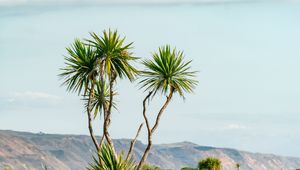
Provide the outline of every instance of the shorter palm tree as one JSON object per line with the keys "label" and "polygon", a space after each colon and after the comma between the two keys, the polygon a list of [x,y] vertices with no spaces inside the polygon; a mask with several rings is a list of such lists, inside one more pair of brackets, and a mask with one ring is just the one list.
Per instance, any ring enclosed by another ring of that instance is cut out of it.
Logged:
{"label": "shorter palm tree", "polygon": [[[184,98],[184,94],[185,92],[189,93],[194,91],[193,90],[198,82],[194,79],[196,72],[189,70],[191,69],[190,65],[191,61],[185,62],[184,59],[184,54],[180,51],[176,51],[176,49],[171,49],[169,45],[159,48],[158,52],[154,53],[151,60],[146,60],[142,63],[145,67],[145,71],[141,71],[141,76],[142,80],[138,83],[147,91],[149,91],[149,93],[145,98],[143,102],[143,116],[146,124],[148,135],[148,144],[145,150],[137,169],[141,170],[145,161],[146,160],[152,145],[152,136],[159,124],[161,116],[167,107],[170,102],[172,98],[174,93],[178,93],[182,97]],[[148,99],[152,96],[158,93],[156,92],[161,92],[161,94],[166,95],[166,100],[161,108],[158,113],[153,127],[150,127],[150,123],[146,114],[146,103]]]}
{"label": "shorter palm tree", "polygon": [[135,165],[133,161],[131,159],[127,161],[124,159],[123,158],[122,154],[117,157],[117,159],[115,158],[114,153],[110,145],[104,144],[102,147],[100,152],[99,153],[100,161],[94,158],[93,160],[94,162],[86,169],[89,170],[133,170],[135,169]]}

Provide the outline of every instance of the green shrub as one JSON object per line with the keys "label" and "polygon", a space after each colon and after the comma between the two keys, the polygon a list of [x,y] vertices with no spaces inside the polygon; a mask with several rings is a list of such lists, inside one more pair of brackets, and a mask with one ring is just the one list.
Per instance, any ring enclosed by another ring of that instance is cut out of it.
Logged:
{"label": "green shrub", "polygon": [[185,167],[183,168],[180,169],[182,170],[197,170],[197,168]]}
{"label": "green shrub", "polygon": [[221,161],[219,159],[211,157],[207,158],[203,160],[199,161],[198,166],[199,170],[221,170]]}
{"label": "green shrub", "polygon": [[147,164],[145,164],[142,169],[143,170],[160,170],[162,169],[156,166],[154,166]]}

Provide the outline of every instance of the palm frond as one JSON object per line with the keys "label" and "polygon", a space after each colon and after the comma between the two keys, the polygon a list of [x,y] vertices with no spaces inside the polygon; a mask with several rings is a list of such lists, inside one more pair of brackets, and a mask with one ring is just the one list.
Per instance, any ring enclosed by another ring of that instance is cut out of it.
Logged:
{"label": "palm frond", "polygon": [[137,71],[130,63],[130,62],[138,59],[139,58],[133,56],[131,52],[128,51],[132,48],[132,43],[126,44],[124,43],[125,39],[126,38],[120,38],[120,35],[116,32],[118,31],[113,31],[109,30],[108,32],[106,31],[103,32],[103,36],[99,37],[96,33],[90,33],[92,40],[87,40],[88,43],[96,49],[96,54],[98,59],[99,57],[105,64],[105,75],[109,77],[114,74],[121,78],[125,78],[125,77],[132,81],[135,77],[137,73]]}
{"label": "palm frond", "polygon": [[114,154],[111,147],[110,146],[105,144],[101,149],[99,156],[101,163],[95,158],[93,158],[93,163],[86,169],[89,170],[133,170],[135,169],[135,165],[133,160],[129,160],[129,161],[124,160],[122,154],[118,156],[117,161],[116,158],[115,159]]}
{"label": "palm frond", "polygon": [[[107,109],[109,105],[109,99],[110,101],[109,95],[110,97],[109,86],[104,82],[98,81],[95,83],[95,87],[93,93],[94,93],[91,99],[90,103],[90,107],[94,115],[94,119],[100,112],[100,117],[103,112],[103,105],[105,105]],[[85,95],[83,99],[85,102],[85,107],[88,107],[88,102],[90,91],[90,89],[89,88],[86,95]],[[115,109],[117,109],[116,104],[113,100],[112,107]],[[118,94],[115,91],[113,94],[114,96]],[[102,94],[103,92],[103,96]]]}
{"label": "palm frond", "polygon": [[75,39],[74,43],[70,47],[66,48],[68,52],[68,55],[64,57],[66,61],[65,64],[66,66],[63,68],[61,68],[62,73],[58,74],[64,81],[62,85],[66,85],[68,91],[77,92],[78,92],[78,96],[82,91],[84,88],[85,90],[89,87],[92,82],[91,80],[95,79],[96,76],[98,72],[97,63],[97,59],[94,51],[92,47],[83,43],[80,39]]}
{"label": "palm frond", "polygon": [[142,62],[145,68],[145,70],[141,72],[141,79],[139,83],[145,90],[153,91],[154,96],[159,90],[162,94],[166,94],[172,88],[174,92],[178,92],[181,97],[184,97],[185,92],[189,93],[193,92],[193,88],[194,89],[198,82],[195,78],[197,73],[194,71],[188,71],[192,68],[190,65],[191,61],[185,62],[184,59],[184,54],[180,51],[176,51],[176,49],[171,49],[170,45],[165,45],[167,46],[160,47],[158,51],[152,54],[152,60],[147,59]]}

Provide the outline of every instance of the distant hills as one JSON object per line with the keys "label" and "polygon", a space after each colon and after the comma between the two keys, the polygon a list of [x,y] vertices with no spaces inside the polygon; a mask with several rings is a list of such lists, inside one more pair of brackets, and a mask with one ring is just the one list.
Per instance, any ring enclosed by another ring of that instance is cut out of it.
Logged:
{"label": "distant hills", "polygon": [[[66,135],[46,134],[40,133],[36,134],[32,133],[0,130],[0,168],[1,170],[8,166],[12,168],[12,170],[41,170],[43,165],[47,166],[49,170],[80,170],[85,168],[91,160],[91,156],[94,151],[93,145],[89,137],[84,135]],[[163,168],[176,169],[176,170],[186,166],[196,167],[198,160],[210,156],[217,157],[222,161],[223,169],[226,170],[235,170],[235,164],[237,163],[241,164],[241,170],[294,170],[298,167],[300,167],[300,158],[285,157],[268,154],[253,153],[224,148],[220,148],[201,146],[188,142],[159,145],[155,145],[150,153],[148,161],[152,164],[159,166]],[[117,150],[128,150],[130,140],[126,139],[121,139],[119,140],[115,140],[115,143]],[[141,157],[145,145],[140,142],[137,142],[135,152],[137,159]]]}

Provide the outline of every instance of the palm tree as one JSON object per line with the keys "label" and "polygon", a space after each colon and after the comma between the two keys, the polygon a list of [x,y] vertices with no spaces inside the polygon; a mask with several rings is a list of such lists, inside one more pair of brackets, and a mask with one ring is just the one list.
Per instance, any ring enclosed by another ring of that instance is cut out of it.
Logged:
{"label": "palm tree", "polygon": [[[129,51],[131,47],[132,43],[124,44],[125,38],[121,39],[116,30],[115,32],[109,31],[103,31],[103,36],[101,37],[94,33],[91,32],[92,40],[86,40],[85,43],[78,39],[77,38],[70,48],[67,48],[68,54],[65,58],[66,62],[65,61],[66,66],[61,70],[63,71],[59,76],[64,79],[63,85],[66,85],[68,91],[76,92],[80,95],[83,95],[86,101],[86,108],[88,116],[88,122],[90,135],[98,152],[102,147],[104,137],[112,148],[116,158],[117,156],[110,136],[108,130],[111,120],[111,112],[113,105],[114,107],[113,97],[116,92],[114,90],[114,85],[117,78],[128,78],[131,82],[137,73],[136,69],[129,62],[136,59]],[[92,124],[92,111],[95,119],[97,112],[103,110],[104,123],[103,124],[103,136],[99,145],[94,134]]]}
{"label": "palm tree", "polygon": [[95,146],[98,152],[99,150],[99,146],[93,131],[92,122],[91,107],[91,103],[94,93],[94,88],[99,70],[97,66],[97,58],[92,47],[83,43],[80,39],[75,39],[75,42],[68,48],[66,48],[68,52],[68,56],[65,56],[65,67],[61,69],[63,71],[59,76],[64,79],[63,85],[67,85],[67,90],[72,92],[76,92],[80,95],[86,96],[86,95],[89,90],[88,101],[86,107],[88,119],[88,126],[90,135]]}
{"label": "palm tree", "polygon": [[91,163],[87,170],[133,170],[135,169],[135,165],[132,159],[128,160],[128,161],[122,158],[124,157],[121,155],[118,156],[116,160],[115,156],[114,158],[114,154],[112,148],[108,145],[104,144],[102,147],[101,151],[99,152],[100,160],[100,161],[94,158],[94,161],[92,165]]}
{"label": "palm tree", "polygon": [[[190,70],[190,65],[191,61],[184,62],[184,54],[180,51],[176,51],[176,49],[171,49],[169,45],[167,45],[160,48],[158,52],[154,53],[151,60],[146,60],[142,62],[145,67],[145,71],[141,72],[142,80],[138,83],[147,91],[149,91],[149,93],[145,98],[143,102],[143,116],[146,124],[148,137],[148,144],[145,150],[137,169],[141,170],[145,161],[146,160],[152,145],[152,136],[159,124],[161,116],[167,107],[170,102],[172,98],[174,93],[178,93],[182,97],[184,98],[184,92],[191,93],[197,84],[197,82],[194,78],[196,72]],[[158,113],[154,125],[151,128],[146,114],[146,103],[148,99],[153,96],[159,92],[163,95],[166,95],[166,100],[161,108]]]}
{"label": "palm tree", "polygon": [[131,81],[134,80],[135,76],[137,73],[136,69],[129,62],[138,59],[132,55],[129,51],[131,49],[132,43],[124,44],[125,38],[121,39],[116,30],[113,33],[110,29],[108,32],[104,31],[102,37],[100,37],[94,33],[89,34],[92,36],[92,40],[87,40],[95,49],[96,57],[99,61],[100,73],[100,81],[103,82],[108,81],[109,87],[109,100],[108,105],[103,104],[104,120],[103,129],[103,133],[108,143],[111,147],[114,153],[116,158],[117,157],[113,143],[108,131],[108,128],[111,121],[111,111],[113,104],[113,99],[114,93],[113,88],[117,77],[118,78],[127,78]]}
{"label": "palm tree", "polygon": [[240,164],[238,162],[236,165],[237,170],[240,170]]}

